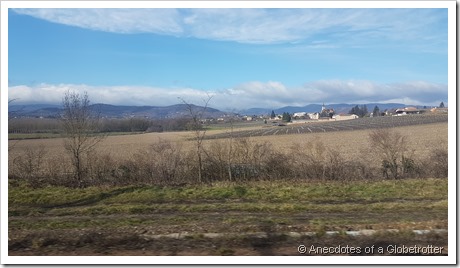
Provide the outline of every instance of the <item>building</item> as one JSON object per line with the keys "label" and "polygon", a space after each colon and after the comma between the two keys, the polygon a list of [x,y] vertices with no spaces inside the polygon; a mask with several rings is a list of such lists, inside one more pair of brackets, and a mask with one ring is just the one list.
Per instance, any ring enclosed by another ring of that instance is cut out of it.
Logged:
{"label": "building", "polygon": [[310,119],[317,120],[319,119],[320,115],[319,113],[307,113],[307,114]]}
{"label": "building", "polygon": [[448,113],[448,108],[440,108],[436,107],[429,110],[433,113]]}
{"label": "building", "polygon": [[423,111],[414,107],[406,107],[404,108],[396,109],[395,114],[397,116],[404,115],[415,114],[419,114],[423,112]]}
{"label": "building", "polygon": [[360,117],[354,114],[338,114],[340,115],[335,115],[331,118],[337,121],[343,120],[347,120],[356,119]]}
{"label": "building", "polygon": [[303,118],[308,114],[305,112],[296,112],[298,113],[294,113],[293,116],[295,118]]}

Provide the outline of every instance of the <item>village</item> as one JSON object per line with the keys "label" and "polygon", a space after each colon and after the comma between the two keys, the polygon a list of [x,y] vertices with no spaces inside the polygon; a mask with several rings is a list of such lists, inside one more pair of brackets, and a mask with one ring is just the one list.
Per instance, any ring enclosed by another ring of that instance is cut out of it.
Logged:
{"label": "village", "polygon": [[[351,120],[366,117],[395,116],[430,114],[448,114],[448,108],[444,106],[443,101],[438,107],[430,107],[424,106],[422,107],[410,106],[398,108],[386,109],[382,111],[379,110],[378,106],[375,106],[372,112],[368,112],[365,104],[361,106],[357,105],[351,109],[348,113],[340,112],[336,112],[333,108],[329,108],[323,103],[320,112],[300,112],[277,114],[273,111],[272,111],[271,115],[245,115],[240,117],[242,121],[264,121],[265,124],[270,124],[280,126],[318,122]],[[224,122],[228,120],[222,117],[217,119],[218,122]]]}

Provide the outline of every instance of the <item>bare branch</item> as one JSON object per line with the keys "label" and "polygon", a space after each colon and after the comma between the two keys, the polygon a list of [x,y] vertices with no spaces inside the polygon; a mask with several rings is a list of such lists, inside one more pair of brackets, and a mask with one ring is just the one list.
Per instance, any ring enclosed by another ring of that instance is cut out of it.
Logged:
{"label": "bare branch", "polygon": [[74,175],[79,187],[83,187],[84,171],[83,156],[94,149],[97,144],[103,140],[106,136],[98,132],[100,124],[99,123],[99,116],[94,115],[91,110],[89,98],[86,92],[82,95],[75,92],[68,91],[63,98],[63,113],[61,119],[62,125],[66,139],[64,143],[64,147],[72,157],[72,162],[74,166]]}
{"label": "bare branch", "polygon": [[191,127],[194,132],[195,138],[196,149],[197,157],[198,181],[202,183],[202,172],[203,168],[202,159],[203,148],[202,143],[204,138],[206,134],[206,128],[202,128],[202,121],[205,115],[209,103],[212,98],[211,95],[207,94],[207,99],[203,99],[204,105],[202,108],[196,106],[196,109],[194,109],[194,105],[187,102],[183,99],[179,98],[186,106],[189,113],[192,119],[192,125]]}

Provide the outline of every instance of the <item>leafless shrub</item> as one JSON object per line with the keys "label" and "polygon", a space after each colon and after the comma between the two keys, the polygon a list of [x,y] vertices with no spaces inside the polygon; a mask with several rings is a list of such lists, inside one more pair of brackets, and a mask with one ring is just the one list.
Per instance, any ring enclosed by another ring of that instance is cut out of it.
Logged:
{"label": "leafless shrub", "polygon": [[290,160],[291,174],[296,178],[302,180],[308,179],[313,180],[333,180],[337,181],[342,180],[351,180],[361,177],[360,171],[358,168],[361,164],[358,159],[352,160],[347,160],[336,150],[332,148],[327,148],[320,140],[315,142],[309,142],[305,144],[295,144],[291,147]]}
{"label": "leafless shrub", "polygon": [[153,144],[148,148],[135,153],[131,159],[121,162],[118,168],[116,177],[135,184],[142,183],[142,184],[159,185],[169,185],[178,183],[183,180],[186,172],[186,165],[184,165],[184,157],[181,145],[168,141],[159,139],[159,141]]}
{"label": "leafless shrub", "polygon": [[264,163],[265,165],[263,177],[262,179],[284,179],[293,178],[294,174],[294,169],[295,169],[292,165],[292,160],[290,155],[278,152],[274,152],[266,155],[266,159]]}
{"label": "leafless shrub", "polygon": [[156,143],[151,145],[149,155],[151,158],[153,171],[153,175],[160,184],[169,184],[173,183],[181,177],[182,171],[182,164],[183,160],[182,153],[182,149],[179,144],[164,140],[160,140]]}
{"label": "leafless shrub", "polygon": [[378,129],[371,132],[369,135],[370,148],[376,153],[381,160],[383,175],[387,178],[398,179],[414,175],[416,171],[416,166],[414,160],[410,157],[406,155],[408,151],[406,137],[395,131],[388,129]]}
{"label": "leafless shrub", "polygon": [[110,154],[105,154],[94,151],[91,151],[87,153],[87,185],[93,186],[98,185],[112,185],[116,184],[115,177],[117,170],[118,163],[112,158]]}
{"label": "leafless shrub", "polygon": [[231,154],[230,148],[226,142],[220,141],[213,141],[205,151],[204,170],[204,174],[205,178],[209,181],[224,180],[233,180],[229,172],[229,167],[231,172],[232,161],[230,160],[233,158]]}
{"label": "leafless shrub", "polygon": [[41,145],[36,149],[26,148],[24,152],[16,157],[13,161],[13,177],[21,178],[29,182],[33,187],[37,187],[40,183],[43,178],[44,172],[44,160],[46,153],[45,146]]}
{"label": "leafless shrub", "polygon": [[273,179],[288,176],[289,167],[288,156],[274,150],[270,143],[264,142],[258,142],[245,138],[232,140],[231,144],[227,141],[220,140],[212,143],[206,149],[206,157],[204,163],[206,178],[212,180],[220,180],[243,181],[258,179]]}
{"label": "leafless shrub", "polygon": [[303,144],[296,144],[291,147],[291,154],[293,159],[292,164],[294,170],[295,168],[295,177],[302,179],[307,179],[322,180],[326,179],[326,171],[327,167],[326,163],[327,157],[327,152],[326,148],[322,142],[318,141],[319,142],[310,142]]}
{"label": "leafless shrub", "polygon": [[325,167],[326,171],[324,175],[325,179],[338,181],[339,180],[345,180],[349,179],[350,174],[350,170],[348,170],[349,165],[347,165],[347,163],[344,158],[340,155],[338,151],[332,149],[328,149],[326,153],[325,162],[326,160]]}
{"label": "leafless shrub", "polygon": [[146,161],[147,162],[145,153],[139,152],[131,157],[120,161],[118,166],[115,172],[114,177],[117,185],[137,185],[146,184],[150,183],[145,172]]}
{"label": "leafless shrub", "polygon": [[197,179],[199,183],[203,182],[202,174],[203,172],[203,141],[206,134],[206,128],[203,128],[202,123],[205,118],[206,111],[209,103],[212,98],[212,95],[207,95],[207,98],[202,100],[204,104],[201,108],[187,102],[183,98],[181,100],[186,106],[188,112],[192,119],[189,126],[193,132],[195,137],[194,136],[197,158],[196,156],[197,164],[197,169],[198,173]]}
{"label": "leafless shrub", "polygon": [[447,178],[448,176],[448,151],[447,146],[441,143],[440,147],[433,150],[427,156],[422,162],[424,169],[424,177]]}
{"label": "leafless shrub", "polygon": [[258,142],[251,140],[247,138],[239,138],[234,141],[233,148],[233,169],[232,173],[236,179],[243,180],[251,179],[256,178],[262,178],[267,177],[267,168],[273,161],[272,157],[276,153],[273,148],[271,144],[267,142]]}
{"label": "leafless shrub", "polygon": [[433,151],[431,157],[431,161],[433,165],[432,172],[433,170],[433,176],[438,177],[447,178],[448,176],[448,153],[447,149],[444,149],[440,148]]}
{"label": "leafless shrub", "polygon": [[77,187],[75,180],[73,179],[73,175],[71,161],[67,155],[51,155],[47,157],[45,165],[45,169],[46,183],[52,185],[70,187]]}

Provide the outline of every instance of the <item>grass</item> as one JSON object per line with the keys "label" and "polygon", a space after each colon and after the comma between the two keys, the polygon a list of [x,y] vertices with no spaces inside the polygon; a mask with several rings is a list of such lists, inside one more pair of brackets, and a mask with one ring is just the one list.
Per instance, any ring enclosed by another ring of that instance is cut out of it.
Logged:
{"label": "grass", "polygon": [[406,179],[408,180],[390,181],[386,180],[372,182],[366,181],[342,182],[255,182],[243,184],[219,183],[209,186],[161,187],[154,186],[136,187],[116,187],[105,189],[94,187],[79,189],[74,189],[63,187],[47,187],[35,189],[24,185],[9,188],[9,205],[36,206],[48,207],[59,206],[66,206],[90,204],[134,204],[139,203],[143,204],[180,202],[191,203],[204,201],[240,200],[263,202],[324,202],[334,204],[358,201],[369,201],[376,202],[392,200],[411,200],[416,201],[421,199],[436,200],[446,198],[448,186],[446,179]]}
{"label": "grass", "polygon": [[256,182],[243,184],[221,183],[206,186],[168,187],[120,187],[104,189],[95,187],[83,189],[73,189],[61,187],[48,187],[35,189],[22,185],[9,188],[9,227],[15,229],[57,229],[97,227],[112,227],[146,225],[165,226],[177,224],[186,229],[198,225],[208,226],[212,229],[227,230],[235,225],[245,229],[257,228],[265,221],[272,222],[274,226],[298,225],[317,226],[319,222],[327,222],[330,229],[334,226],[389,223],[423,222],[434,220],[438,223],[447,218],[447,179],[411,179],[398,181],[352,182],[321,182],[297,183],[294,188],[290,182]]}
{"label": "grass", "polygon": [[62,135],[58,133],[9,133],[8,135],[8,139],[11,140],[17,140],[36,139],[42,139],[57,138],[62,137]]}
{"label": "grass", "polygon": [[[38,139],[45,139],[58,138],[62,138],[62,134],[60,133],[9,133],[8,135],[8,139],[11,140],[19,140]],[[131,135],[141,134],[145,132],[108,132],[104,134],[110,136]]]}

